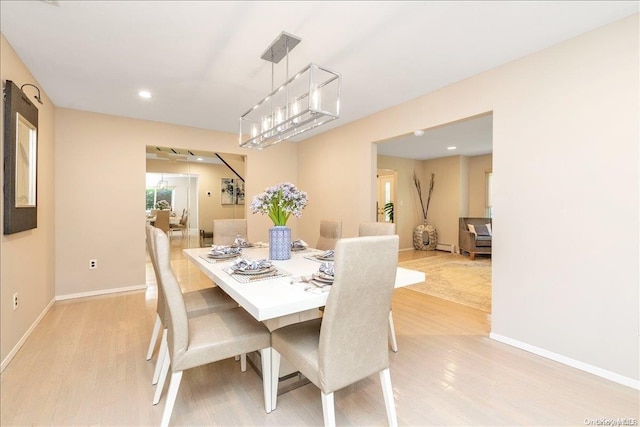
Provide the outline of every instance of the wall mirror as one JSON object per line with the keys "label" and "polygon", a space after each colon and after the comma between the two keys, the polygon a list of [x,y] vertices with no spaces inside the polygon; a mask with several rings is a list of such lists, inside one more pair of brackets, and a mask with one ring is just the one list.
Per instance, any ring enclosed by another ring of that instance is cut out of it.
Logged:
{"label": "wall mirror", "polygon": [[23,91],[11,81],[7,80],[5,85],[4,136],[4,234],[11,234],[37,227],[37,148],[38,126],[38,110]]}

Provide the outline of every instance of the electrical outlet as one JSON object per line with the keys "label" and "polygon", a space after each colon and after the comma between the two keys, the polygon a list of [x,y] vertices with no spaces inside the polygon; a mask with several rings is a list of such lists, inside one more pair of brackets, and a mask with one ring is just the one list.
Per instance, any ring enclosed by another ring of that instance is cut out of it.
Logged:
{"label": "electrical outlet", "polygon": [[18,293],[14,293],[13,296],[13,310],[15,311],[18,307]]}
{"label": "electrical outlet", "polygon": [[97,259],[92,259],[90,260],[89,261],[89,269],[97,269]]}

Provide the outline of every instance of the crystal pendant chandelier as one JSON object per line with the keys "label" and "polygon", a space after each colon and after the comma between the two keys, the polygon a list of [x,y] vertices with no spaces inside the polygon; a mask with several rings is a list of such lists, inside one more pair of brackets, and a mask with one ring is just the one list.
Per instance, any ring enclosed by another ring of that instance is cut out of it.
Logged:
{"label": "crystal pendant chandelier", "polygon": [[[289,52],[302,40],[283,31],[260,57],[272,63],[272,92],[241,116],[240,121],[239,143],[240,147],[261,149],[295,136],[338,118],[340,103],[341,75],[312,63],[305,67],[293,77],[289,78],[288,61]],[[286,57],[286,81],[275,90],[273,79],[275,65],[279,62]]]}
{"label": "crystal pendant chandelier", "polygon": [[164,180],[164,176],[162,172],[161,179],[158,183],[157,186],[158,189],[163,189],[167,188],[168,184],[168,181]]}

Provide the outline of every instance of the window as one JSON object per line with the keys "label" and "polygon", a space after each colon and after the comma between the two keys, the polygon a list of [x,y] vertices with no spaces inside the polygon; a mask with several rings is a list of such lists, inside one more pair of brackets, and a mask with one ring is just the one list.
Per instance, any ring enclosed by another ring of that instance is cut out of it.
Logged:
{"label": "window", "polygon": [[492,198],[492,182],[493,180],[492,175],[492,171],[487,171],[489,172],[485,172],[485,187],[486,193],[485,212],[485,216],[491,218],[493,213]]}
{"label": "window", "polygon": [[160,189],[153,187],[146,189],[146,204],[145,209],[148,210],[154,209],[156,204],[157,203],[162,200],[166,200],[170,206],[174,207],[174,188],[168,188]]}

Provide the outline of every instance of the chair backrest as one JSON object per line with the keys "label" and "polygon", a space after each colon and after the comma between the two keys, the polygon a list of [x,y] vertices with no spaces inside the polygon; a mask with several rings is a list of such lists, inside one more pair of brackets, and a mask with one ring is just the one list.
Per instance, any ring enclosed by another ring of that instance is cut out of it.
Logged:
{"label": "chair backrest", "polygon": [[315,247],[321,250],[333,250],[337,242],[342,236],[342,222],[338,220],[321,220],[320,227],[320,236]]}
{"label": "chair backrest", "polygon": [[468,231],[468,224],[475,225],[481,225],[492,224],[492,218],[480,217],[459,217],[459,225],[462,230]]}
{"label": "chair backrest", "polygon": [[328,297],[321,326],[319,346],[319,380],[322,391],[326,393],[337,390],[387,368],[389,364],[387,343],[388,335],[388,322],[398,262],[399,236],[371,236],[341,239],[336,244],[334,258],[335,279]]}
{"label": "chair backrest", "polygon": [[151,241],[154,247],[153,251],[160,278],[160,285],[164,294],[167,309],[165,326],[169,332],[167,335],[169,351],[172,363],[178,359],[187,350],[189,343],[189,335],[188,317],[181,289],[179,284],[173,272],[170,262],[170,248],[168,236],[156,227],[153,231],[154,237]]}
{"label": "chair backrest", "polygon": [[396,228],[395,223],[387,222],[364,222],[359,224],[359,237],[367,236],[371,236],[392,235],[396,234]]}
{"label": "chair backrest", "polygon": [[235,241],[237,235],[239,235],[246,239],[248,238],[247,233],[247,223],[246,219],[216,219],[213,224],[213,243],[216,245],[232,245]]}
{"label": "chair backrest", "polygon": [[180,225],[186,226],[188,221],[188,214],[185,209],[185,212],[183,214],[179,223],[180,223]]}
{"label": "chair backrest", "polygon": [[154,234],[155,227],[146,224],[146,239],[147,247],[156,279],[157,289],[157,306],[156,311],[164,326],[165,325],[167,310],[163,291],[160,283],[161,279],[158,268],[154,251],[155,251],[155,232]]}
{"label": "chair backrest", "polygon": [[166,233],[170,230],[170,211],[166,210],[156,210],[156,218],[154,224],[155,227],[158,228]]}

